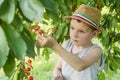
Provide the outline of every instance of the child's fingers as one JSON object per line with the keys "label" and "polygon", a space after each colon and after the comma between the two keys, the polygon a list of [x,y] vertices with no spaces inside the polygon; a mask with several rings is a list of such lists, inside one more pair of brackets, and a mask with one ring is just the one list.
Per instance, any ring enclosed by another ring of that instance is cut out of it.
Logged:
{"label": "child's fingers", "polygon": [[40,43],[42,43],[40,39],[37,38],[36,40],[36,44],[41,46],[42,44]]}
{"label": "child's fingers", "polygon": [[44,46],[45,42],[45,38],[43,36],[39,35],[37,35],[36,44],[41,45],[39,46]]}
{"label": "child's fingers", "polygon": [[44,37],[43,36],[38,34],[37,36],[37,40],[38,39],[42,41],[44,40]]}
{"label": "child's fingers", "polygon": [[48,34],[44,32],[43,35],[43,37],[48,38],[49,38],[49,35]]}

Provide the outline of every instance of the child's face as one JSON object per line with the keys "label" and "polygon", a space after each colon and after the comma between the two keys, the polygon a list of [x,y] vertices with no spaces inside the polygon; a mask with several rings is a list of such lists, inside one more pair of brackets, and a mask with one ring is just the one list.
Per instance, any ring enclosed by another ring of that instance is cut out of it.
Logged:
{"label": "child's face", "polygon": [[91,40],[94,36],[93,32],[92,31],[88,25],[86,23],[82,22],[78,22],[77,20],[73,19],[71,19],[70,28],[70,37],[74,44],[75,45],[86,45],[92,42],[91,41]]}

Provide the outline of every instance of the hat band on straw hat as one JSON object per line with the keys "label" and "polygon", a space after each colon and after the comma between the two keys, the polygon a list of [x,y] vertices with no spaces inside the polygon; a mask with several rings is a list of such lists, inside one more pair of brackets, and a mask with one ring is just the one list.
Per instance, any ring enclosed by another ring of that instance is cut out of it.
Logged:
{"label": "hat band on straw hat", "polygon": [[94,21],[86,16],[80,13],[75,12],[72,16],[78,17],[79,18],[83,20],[96,27],[97,29],[99,25]]}

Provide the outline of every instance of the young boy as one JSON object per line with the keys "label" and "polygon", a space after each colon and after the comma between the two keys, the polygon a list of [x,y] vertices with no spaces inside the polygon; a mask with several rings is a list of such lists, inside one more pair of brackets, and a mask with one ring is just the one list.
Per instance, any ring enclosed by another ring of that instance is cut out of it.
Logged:
{"label": "young boy", "polygon": [[98,73],[103,67],[102,53],[102,49],[97,45],[92,43],[92,38],[96,37],[101,28],[100,27],[100,19],[101,15],[99,11],[96,8],[90,7],[86,5],[82,4],[75,12],[72,16],[68,17],[70,20],[70,39],[64,42],[62,47],[60,46],[54,38],[44,33],[44,36],[38,35],[37,38],[37,42],[40,46],[47,47],[48,47],[54,50],[60,57],[57,64],[56,65],[54,71],[54,79],[52,80],[95,80]]}

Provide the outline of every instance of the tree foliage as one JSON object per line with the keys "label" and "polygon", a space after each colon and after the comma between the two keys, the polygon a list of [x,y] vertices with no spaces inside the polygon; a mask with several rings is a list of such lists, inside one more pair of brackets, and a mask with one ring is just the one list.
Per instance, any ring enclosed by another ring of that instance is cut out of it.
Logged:
{"label": "tree foliage", "polygon": [[[31,57],[34,58],[39,53],[36,53],[34,48],[37,47],[37,51],[41,48],[35,45],[35,35],[31,31],[33,27],[31,27],[31,25],[34,21],[38,21],[43,24],[47,26],[49,26],[49,24],[53,25],[52,28],[56,32],[54,32],[53,36],[60,44],[65,40],[69,38],[69,23],[65,21],[65,16],[70,16],[80,4],[86,4],[90,6],[97,7],[101,12],[102,13],[101,24],[103,28],[103,31],[99,34],[98,38],[102,44],[102,45],[104,49],[104,53],[106,58],[105,60],[105,64],[104,71],[106,71],[99,74],[103,77],[101,79],[99,76],[98,80],[104,80],[104,78],[105,72],[110,69],[111,70],[115,71],[120,68],[120,0],[0,0],[0,68],[3,68],[6,75],[10,77],[16,66],[18,61],[20,61],[24,60],[25,56]],[[42,56],[45,56],[47,60],[49,57],[50,50],[46,48],[47,49],[43,49]],[[17,71],[16,70],[15,75]]]}

